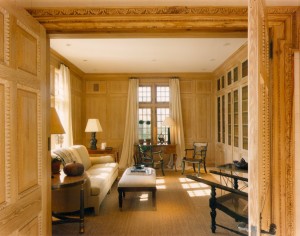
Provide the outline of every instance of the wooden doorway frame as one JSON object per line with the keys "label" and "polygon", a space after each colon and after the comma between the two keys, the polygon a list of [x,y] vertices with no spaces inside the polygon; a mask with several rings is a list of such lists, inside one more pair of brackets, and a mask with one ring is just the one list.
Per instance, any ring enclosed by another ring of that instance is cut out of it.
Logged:
{"label": "wooden doorway frame", "polygon": [[[260,119],[264,119],[264,113],[269,113],[270,125],[267,137],[262,132],[258,134],[267,146],[269,153],[258,150],[258,156],[253,158],[259,161],[259,170],[254,170],[257,179],[248,182],[254,186],[260,180],[259,196],[270,194],[270,199],[266,199],[269,206],[263,209],[268,212],[255,212],[256,215],[264,216],[258,227],[264,227],[272,223],[277,224],[277,235],[294,235],[295,229],[295,218],[294,205],[295,201],[294,162],[294,151],[292,145],[292,133],[293,127],[292,123],[293,79],[292,71],[293,66],[292,62],[293,50],[298,48],[296,41],[298,34],[296,29],[297,7],[273,7],[266,9],[269,26],[270,38],[273,57],[266,63],[270,63],[269,79],[270,83],[269,97],[261,96],[268,109],[263,111]],[[29,13],[45,27],[50,38],[75,37],[185,37],[246,37],[248,28],[248,7],[124,7],[122,8],[92,8],[28,9]],[[263,200],[259,198],[257,211],[262,208]],[[249,150],[258,148],[249,146]],[[280,207],[272,210],[275,205]]]}

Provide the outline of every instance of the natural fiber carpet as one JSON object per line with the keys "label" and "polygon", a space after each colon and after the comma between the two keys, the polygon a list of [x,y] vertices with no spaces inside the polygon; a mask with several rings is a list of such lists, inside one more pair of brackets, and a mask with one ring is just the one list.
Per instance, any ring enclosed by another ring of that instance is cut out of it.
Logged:
{"label": "natural fiber carpet", "polygon": [[[84,235],[128,235],[132,236],[139,235],[145,236],[152,235],[186,235],[190,236],[195,235],[199,236],[214,235],[234,235],[234,234],[217,226],[216,234],[211,233],[210,224],[210,210],[209,205],[210,191],[210,187],[185,178],[185,175],[181,175],[180,171],[166,170],[165,176],[161,176],[161,171],[157,169],[157,187],[156,208],[152,207],[151,193],[134,193],[128,192],[123,202],[123,210],[119,211],[118,203],[117,180],[113,185],[111,193],[107,195],[100,208],[100,216],[94,216],[92,211],[86,210],[85,219],[85,231]],[[53,225],[53,235],[79,235],[79,223],[67,223],[69,224]],[[217,210],[217,222],[232,228],[236,228],[237,223],[231,218]],[[202,173],[201,176],[205,178],[212,179],[212,175]],[[192,174],[192,170],[188,170],[185,174]]]}

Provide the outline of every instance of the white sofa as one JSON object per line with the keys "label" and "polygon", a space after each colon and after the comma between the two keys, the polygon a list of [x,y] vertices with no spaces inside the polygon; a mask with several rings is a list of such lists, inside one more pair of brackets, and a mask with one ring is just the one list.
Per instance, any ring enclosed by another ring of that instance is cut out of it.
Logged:
{"label": "white sofa", "polygon": [[[55,149],[52,153],[52,157],[58,156],[62,159],[67,163],[73,161],[75,161],[84,164],[85,171],[88,176],[88,180],[86,182],[85,187],[84,204],[85,208],[93,207],[96,215],[100,214],[99,213],[99,208],[101,203],[111,188],[111,187],[118,176],[118,165],[112,156],[108,156],[90,157],[88,152],[85,146],[81,145],[75,145],[68,148]],[[79,192],[79,186],[76,186],[68,188],[64,188],[57,190],[52,191],[52,212],[71,212],[79,210],[79,201],[80,197]]]}

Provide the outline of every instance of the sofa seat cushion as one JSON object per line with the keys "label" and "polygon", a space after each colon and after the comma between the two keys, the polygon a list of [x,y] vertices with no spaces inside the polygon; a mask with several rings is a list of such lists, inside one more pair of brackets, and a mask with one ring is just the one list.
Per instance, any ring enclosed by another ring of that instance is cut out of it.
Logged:
{"label": "sofa seat cushion", "polygon": [[118,164],[116,163],[107,163],[103,164],[97,164],[90,167],[86,172],[88,175],[90,180],[91,186],[91,190],[90,188],[91,194],[92,196],[96,196],[100,194],[101,189],[103,189],[108,180],[109,179],[110,179],[113,174],[118,168]]}

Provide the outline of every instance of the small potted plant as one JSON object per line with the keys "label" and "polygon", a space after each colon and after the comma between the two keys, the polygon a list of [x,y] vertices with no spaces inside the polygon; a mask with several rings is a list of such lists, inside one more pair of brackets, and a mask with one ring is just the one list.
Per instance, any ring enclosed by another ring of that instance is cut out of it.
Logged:
{"label": "small potted plant", "polygon": [[60,172],[60,167],[62,163],[62,161],[59,156],[54,156],[53,158],[52,156],[51,166],[52,174],[59,174]]}

